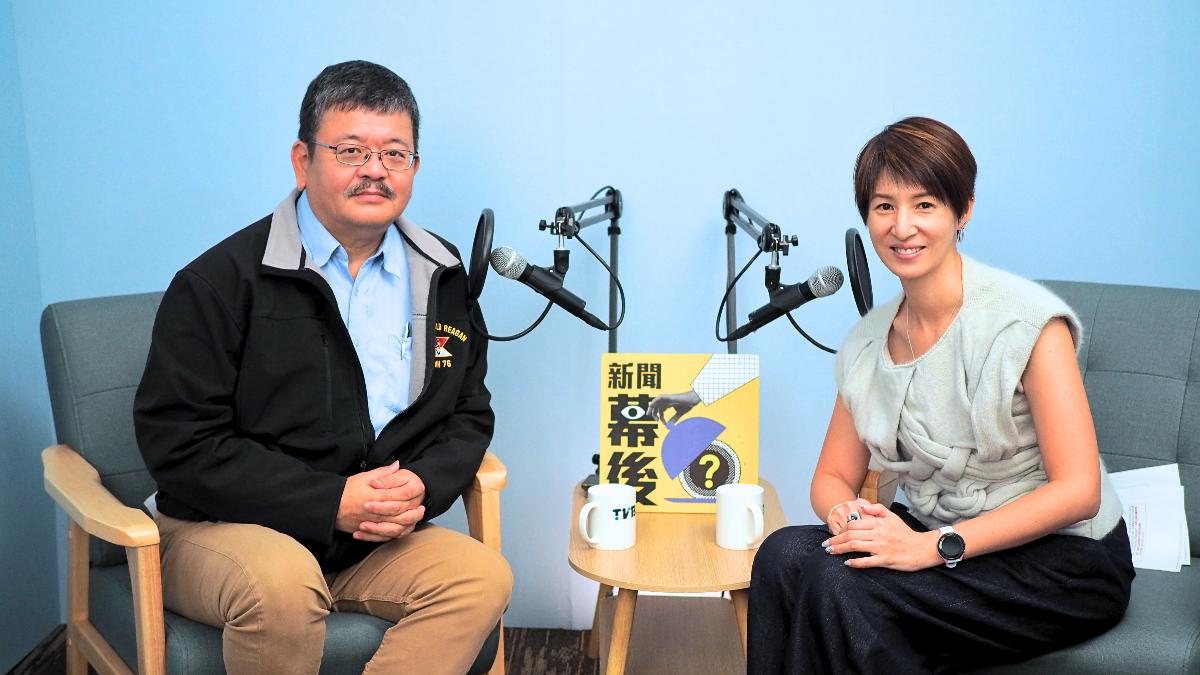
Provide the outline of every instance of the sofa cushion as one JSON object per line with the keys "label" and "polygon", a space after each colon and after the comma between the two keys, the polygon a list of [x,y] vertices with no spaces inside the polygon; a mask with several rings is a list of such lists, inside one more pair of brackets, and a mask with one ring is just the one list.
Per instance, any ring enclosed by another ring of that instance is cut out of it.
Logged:
{"label": "sofa cushion", "polygon": [[1131,603],[1121,623],[1108,632],[1085,642],[1017,664],[987,668],[977,672],[992,675],[1007,673],[1058,675],[1106,673],[1160,675],[1166,673],[1200,673],[1200,559],[1193,557],[1191,566],[1185,566],[1180,573],[1139,570],[1133,583]]}

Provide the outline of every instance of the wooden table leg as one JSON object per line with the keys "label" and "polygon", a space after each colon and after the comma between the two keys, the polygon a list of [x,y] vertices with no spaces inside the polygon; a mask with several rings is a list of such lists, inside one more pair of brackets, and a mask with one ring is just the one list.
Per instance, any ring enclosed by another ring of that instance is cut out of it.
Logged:
{"label": "wooden table leg", "polygon": [[637,590],[621,588],[618,592],[607,659],[606,675],[623,675],[625,668],[633,625],[633,621],[637,595]]}
{"label": "wooden table leg", "polygon": [[744,654],[747,650],[747,623],[748,601],[748,589],[740,589],[730,591],[730,595],[734,608]]}
{"label": "wooden table leg", "polygon": [[600,625],[601,605],[602,601],[610,595],[613,587],[609,585],[601,583],[599,589],[588,646],[588,658],[594,660],[599,657],[599,645],[600,641],[599,634]]}

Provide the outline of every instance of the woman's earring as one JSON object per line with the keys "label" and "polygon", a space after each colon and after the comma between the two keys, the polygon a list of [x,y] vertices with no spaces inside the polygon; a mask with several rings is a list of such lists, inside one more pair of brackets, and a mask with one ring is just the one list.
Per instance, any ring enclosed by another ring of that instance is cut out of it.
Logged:
{"label": "woman's earring", "polygon": [[956,233],[956,238],[957,242],[962,242],[964,238],[964,232],[965,228],[959,228]]}

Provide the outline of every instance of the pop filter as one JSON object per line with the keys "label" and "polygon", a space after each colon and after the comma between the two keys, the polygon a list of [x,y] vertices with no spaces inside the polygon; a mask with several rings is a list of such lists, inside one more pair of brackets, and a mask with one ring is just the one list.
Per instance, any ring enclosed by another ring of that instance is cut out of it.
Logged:
{"label": "pop filter", "polygon": [[492,209],[484,208],[479,218],[474,238],[468,270],[468,293],[471,300],[477,300],[482,292],[488,271],[490,254],[492,246],[494,226],[494,215]]}
{"label": "pop filter", "polygon": [[855,302],[861,316],[866,314],[873,307],[873,295],[869,269],[861,238],[856,228],[851,228],[846,231],[845,238],[845,243],[848,273]]}

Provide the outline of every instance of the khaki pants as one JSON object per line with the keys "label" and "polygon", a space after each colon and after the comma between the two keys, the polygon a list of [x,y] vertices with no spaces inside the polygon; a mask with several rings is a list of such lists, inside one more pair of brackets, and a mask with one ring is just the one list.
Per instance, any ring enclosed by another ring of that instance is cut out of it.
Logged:
{"label": "khaki pants", "polygon": [[164,606],[187,618],[223,629],[223,657],[228,673],[317,673],[322,656],[326,615],[331,611],[365,613],[394,622],[364,673],[465,674],[510,600],[512,573],[501,555],[464,534],[431,525],[380,546],[358,564],[336,573],[323,575],[314,556],[293,538],[259,525],[184,521],[159,514]]}

